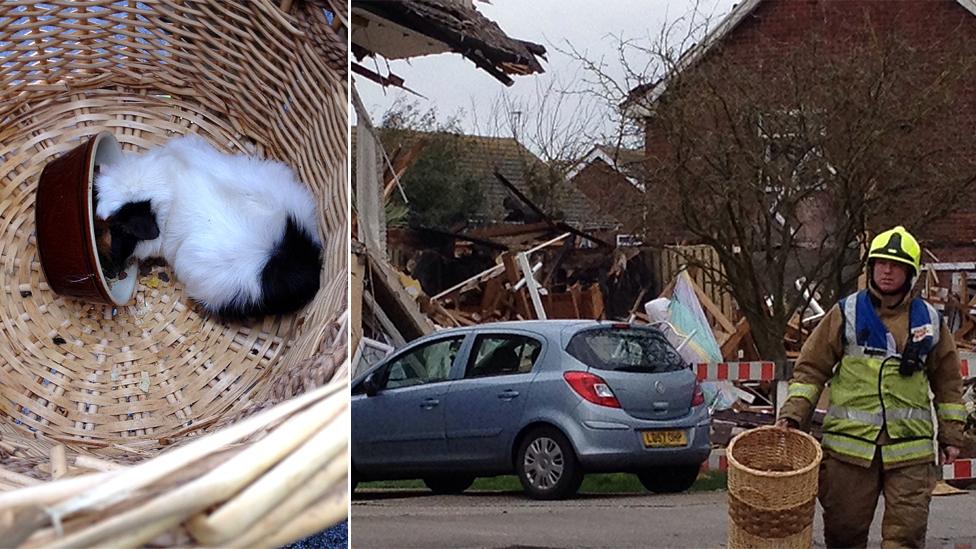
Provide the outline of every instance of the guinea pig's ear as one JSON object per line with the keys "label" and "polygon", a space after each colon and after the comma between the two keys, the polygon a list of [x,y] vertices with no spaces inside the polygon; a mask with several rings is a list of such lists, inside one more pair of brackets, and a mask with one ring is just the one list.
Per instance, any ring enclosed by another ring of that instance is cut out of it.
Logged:
{"label": "guinea pig's ear", "polygon": [[151,240],[159,237],[159,231],[154,214],[151,209],[149,200],[139,202],[130,202],[121,207],[116,214],[112,216],[116,224],[129,234],[140,240]]}

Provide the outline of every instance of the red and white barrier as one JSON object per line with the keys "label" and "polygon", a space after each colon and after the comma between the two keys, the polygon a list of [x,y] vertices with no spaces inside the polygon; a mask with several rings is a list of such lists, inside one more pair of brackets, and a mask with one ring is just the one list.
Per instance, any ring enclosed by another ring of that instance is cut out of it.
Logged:
{"label": "red and white barrier", "polygon": [[[767,361],[747,361],[741,362],[697,363],[695,369],[698,379],[702,381],[775,381],[775,363]],[[976,377],[976,353],[962,352],[960,356],[960,365],[962,378]]]}
{"label": "red and white barrier", "polygon": [[728,465],[726,454],[726,450],[723,448],[721,449],[713,449],[710,454],[708,459],[702,463],[701,468],[702,471],[727,471]]}
{"label": "red and white barrier", "polygon": [[752,362],[697,363],[695,368],[698,379],[702,381],[773,381],[775,377],[775,363],[765,361],[754,361]]}
{"label": "red and white barrier", "polygon": [[958,459],[952,464],[943,466],[943,480],[955,480],[976,479],[976,459]]}
{"label": "red and white barrier", "polygon": [[976,377],[976,358],[970,353],[960,353],[960,366],[962,378]]}

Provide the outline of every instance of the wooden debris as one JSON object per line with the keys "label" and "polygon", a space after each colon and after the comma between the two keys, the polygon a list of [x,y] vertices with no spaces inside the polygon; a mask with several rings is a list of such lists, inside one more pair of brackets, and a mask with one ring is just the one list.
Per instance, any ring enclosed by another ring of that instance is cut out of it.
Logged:
{"label": "wooden debris", "polygon": [[382,310],[403,337],[408,341],[432,333],[433,329],[428,319],[421,311],[416,299],[407,293],[395,269],[384,260],[377,259],[372,252],[367,250],[365,254],[367,261],[365,279],[371,285],[370,290],[371,297],[376,306],[373,311]]}
{"label": "wooden debris", "polygon": [[726,341],[721,344],[721,352],[724,359],[729,360],[734,360],[738,358],[738,352],[742,344],[745,337],[750,334],[751,328],[746,318],[742,317],[736,325],[734,331]]}
{"label": "wooden debris", "polygon": [[51,472],[50,472],[52,480],[56,480],[64,476],[67,472],[68,468],[66,456],[66,447],[62,444],[57,444],[51,448],[50,458],[51,460]]}
{"label": "wooden debris", "polygon": [[515,257],[522,274],[526,289],[533,307],[533,311],[537,319],[543,320],[547,319],[546,312],[542,304],[538,284],[535,278],[534,272],[525,253],[520,253]]}

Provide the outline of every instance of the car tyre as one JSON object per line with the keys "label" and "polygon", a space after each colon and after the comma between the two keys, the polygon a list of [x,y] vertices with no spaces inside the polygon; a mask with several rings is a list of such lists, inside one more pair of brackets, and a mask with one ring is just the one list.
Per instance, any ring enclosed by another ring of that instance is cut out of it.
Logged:
{"label": "car tyre", "polygon": [[663,466],[643,471],[637,473],[638,479],[647,490],[657,493],[679,493],[689,490],[697,479],[700,469],[700,465],[684,465],[680,466]]}
{"label": "car tyre", "polygon": [[439,475],[423,478],[423,482],[433,493],[445,495],[450,494],[461,494],[473,484],[475,477],[468,475]]}
{"label": "car tyre", "polygon": [[533,499],[546,500],[564,499],[575,495],[581,484],[583,477],[582,471],[572,446],[564,435],[557,429],[550,427],[539,427],[529,432],[522,439],[517,452],[515,465],[517,474],[526,494]]}

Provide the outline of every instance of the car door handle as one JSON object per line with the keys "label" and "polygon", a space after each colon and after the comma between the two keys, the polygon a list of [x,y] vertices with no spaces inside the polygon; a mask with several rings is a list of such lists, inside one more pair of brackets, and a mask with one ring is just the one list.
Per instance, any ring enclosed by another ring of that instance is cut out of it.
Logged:
{"label": "car door handle", "polygon": [[431,409],[439,405],[439,399],[427,398],[420,405],[421,408],[426,409]]}
{"label": "car door handle", "polygon": [[502,400],[509,401],[519,396],[519,392],[514,390],[509,389],[501,392],[497,394],[497,397]]}

